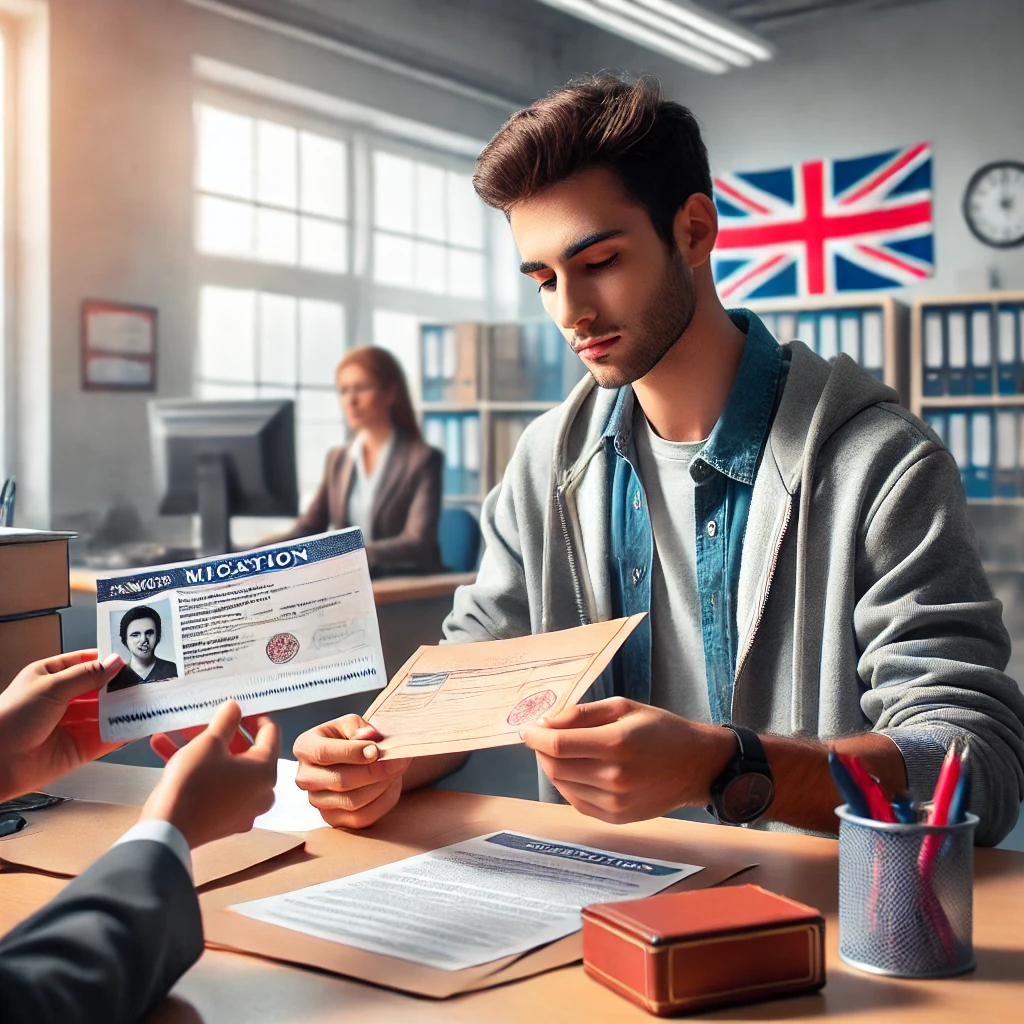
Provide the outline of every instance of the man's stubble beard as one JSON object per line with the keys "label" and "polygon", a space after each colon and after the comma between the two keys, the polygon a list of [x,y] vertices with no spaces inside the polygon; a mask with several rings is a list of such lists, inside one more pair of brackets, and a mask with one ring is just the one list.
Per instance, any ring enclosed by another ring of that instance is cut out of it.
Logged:
{"label": "man's stubble beard", "polygon": [[633,337],[632,350],[625,354],[625,362],[617,366],[590,363],[589,369],[597,384],[605,389],[616,389],[634,382],[649,373],[673,346],[689,326],[696,311],[696,290],[692,272],[683,259],[678,247],[674,247],[667,263],[662,283],[647,307],[639,313],[630,332]]}

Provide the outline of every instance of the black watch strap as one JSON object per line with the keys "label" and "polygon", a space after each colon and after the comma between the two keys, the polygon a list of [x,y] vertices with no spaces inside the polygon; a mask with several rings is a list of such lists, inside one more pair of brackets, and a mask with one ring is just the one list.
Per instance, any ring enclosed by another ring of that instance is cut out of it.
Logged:
{"label": "black watch strap", "polygon": [[749,728],[728,723],[724,727],[730,729],[736,735],[738,746],[738,761],[741,766],[748,765],[750,767],[741,767],[740,771],[760,771],[771,776],[771,768],[758,734]]}
{"label": "black watch strap", "polygon": [[[706,810],[721,823],[735,825],[748,824],[763,815],[771,804],[774,791],[774,781],[769,761],[759,737],[752,729],[727,723],[724,727],[730,729],[736,738],[737,750],[735,757],[713,783],[710,789],[711,801]],[[726,807],[726,793],[731,783],[741,776],[762,776],[762,782],[757,788],[762,789],[764,798],[761,806],[748,809],[739,817],[730,816]]]}

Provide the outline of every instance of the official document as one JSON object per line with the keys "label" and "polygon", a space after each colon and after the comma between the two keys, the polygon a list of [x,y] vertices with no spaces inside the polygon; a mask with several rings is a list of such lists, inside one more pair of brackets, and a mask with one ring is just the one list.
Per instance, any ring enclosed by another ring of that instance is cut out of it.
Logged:
{"label": "official document", "polygon": [[250,918],[334,942],[444,970],[459,970],[527,951],[570,934],[581,927],[581,909],[589,904],[648,897],[702,870],[699,866],[649,859],[635,859],[617,853],[542,839],[515,832],[497,832],[333,881],[229,908]]}
{"label": "official document", "polygon": [[645,614],[554,632],[504,640],[422,647],[408,660],[363,716],[385,737],[379,745],[382,759],[474,750],[520,742],[519,729],[543,715],[554,715],[579,701]]}
{"label": "official document", "polygon": [[127,741],[162,732],[206,723],[219,703],[233,698],[246,716],[382,687],[386,678],[374,600],[361,531],[356,528],[232,555],[156,567],[127,576],[100,577],[97,584],[97,636],[101,658],[115,651],[125,660],[125,668],[101,691],[99,704],[100,732],[105,741]]}

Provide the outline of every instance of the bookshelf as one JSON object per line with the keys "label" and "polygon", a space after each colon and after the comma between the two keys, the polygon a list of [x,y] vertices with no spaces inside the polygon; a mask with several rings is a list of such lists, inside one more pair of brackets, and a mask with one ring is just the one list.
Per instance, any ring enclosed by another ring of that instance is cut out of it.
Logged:
{"label": "bookshelf", "polygon": [[841,352],[845,352],[898,393],[905,405],[910,398],[909,363],[907,338],[908,308],[891,296],[861,293],[855,295],[811,297],[752,301],[745,305],[761,318],[770,332],[781,342],[799,339],[827,360]]}
{"label": "bookshelf", "polygon": [[500,481],[516,443],[526,425],[537,416],[559,405],[586,371],[578,359],[574,357],[553,322],[528,321],[522,323],[423,325],[420,333],[421,401],[419,411],[426,442],[445,452],[444,500],[446,504],[478,507],[488,492]]}
{"label": "bookshelf", "polygon": [[1001,291],[917,299],[912,309],[911,383],[912,393],[911,409],[937,432],[958,463],[969,503],[993,507],[1024,508],[1024,363],[1021,356],[1024,333],[1024,292]]}
{"label": "bookshelf", "polygon": [[996,291],[917,299],[913,304],[911,316],[911,410],[935,430],[958,463],[982,559],[987,572],[1024,573],[1024,384],[1024,291]]}

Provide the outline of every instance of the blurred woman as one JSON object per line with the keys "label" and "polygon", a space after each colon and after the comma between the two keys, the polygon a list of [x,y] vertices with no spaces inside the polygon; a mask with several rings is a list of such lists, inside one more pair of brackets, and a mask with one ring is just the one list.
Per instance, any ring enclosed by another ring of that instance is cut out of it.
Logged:
{"label": "blurred woman", "polygon": [[331,449],[327,455],[323,479],[311,503],[287,537],[294,538],[352,526],[362,528],[370,568],[375,574],[442,571],[437,533],[441,509],[443,454],[425,444],[415,417],[404,373],[396,359],[382,347],[366,346],[349,351],[338,364],[335,381],[345,419],[354,436],[348,444]]}

